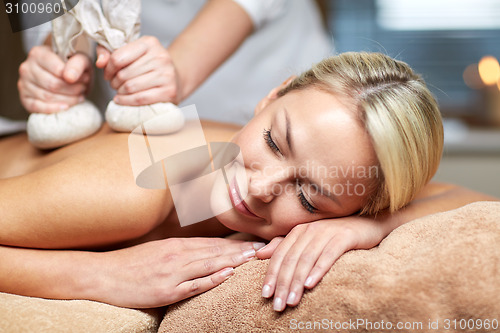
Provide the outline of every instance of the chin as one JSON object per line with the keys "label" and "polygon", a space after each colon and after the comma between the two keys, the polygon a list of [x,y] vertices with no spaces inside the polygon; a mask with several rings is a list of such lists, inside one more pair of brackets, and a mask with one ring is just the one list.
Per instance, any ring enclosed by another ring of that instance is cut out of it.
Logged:
{"label": "chin", "polygon": [[265,240],[270,240],[279,235],[275,234],[276,233],[269,229],[267,231],[265,226],[253,224],[256,222],[250,221],[245,221],[233,210],[217,215],[216,217],[221,224],[230,229],[237,232],[247,233],[258,237]]}
{"label": "chin", "polygon": [[229,210],[216,216],[217,219],[221,224],[230,229],[237,232],[241,232],[252,233],[247,230],[244,230],[242,221],[238,221],[238,216],[235,215],[237,215],[233,210]]}

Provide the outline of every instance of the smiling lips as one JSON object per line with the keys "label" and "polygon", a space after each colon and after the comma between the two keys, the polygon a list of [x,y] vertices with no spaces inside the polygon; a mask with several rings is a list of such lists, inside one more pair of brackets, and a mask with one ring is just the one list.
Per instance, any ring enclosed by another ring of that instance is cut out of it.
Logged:
{"label": "smiling lips", "polygon": [[259,217],[250,211],[250,210],[242,198],[241,195],[238,185],[236,181],[236,177],[235,175],[229,185],[229,193],[230,199],[233,205],[237,211],[244,215],[246,215],[252,217]]}

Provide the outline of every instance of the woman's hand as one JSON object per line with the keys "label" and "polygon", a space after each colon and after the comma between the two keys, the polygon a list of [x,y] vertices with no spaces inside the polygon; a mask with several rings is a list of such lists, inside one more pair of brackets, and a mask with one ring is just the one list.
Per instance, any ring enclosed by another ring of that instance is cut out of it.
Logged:
{"label": "woman's hand", "polygon": [[96,66],[104,69],[104,78],[110,81],[111,87],[117,91],[114,101],[118,104],[135,106],[146,105],[161,102],[168,102],[177,103],[180,101],[179,90],[179,80],[173,63],[169,53],[160,43],[157,38],[150,36],[143,36],[137,40],[127,44],[111,53],[101,46],[98,46]]}
{"label": "woman's hand", "polygon": [[220,284],[233,274],[233,267],[239,266],[255,257],[255,251],[265,244],[215,238],[171,238],[163,240],[150,242],[132,247],[110,252],[97,253],[98,258],[95,272],[105,272],[103,277],[98,277],[96,285],[90,298],[99,301],[119,306],[137,308],[147,308],[164,306],[204,292]]}
{"label": "woman's hand", "polygon": [[262,296],[268,298],[274,296],[273,308],[277,311],[283,311],[286,306],[297,306],[303,294],[304,288],[311,289],[318,283],[342,254],[353,249],[369,249],[379,244],[382,239],[392,230],[386,223],[366,217],[350,216],[341,218],[319,221],[298,225],[285,237],[276,237],[266,246],[257,252],[257,258],[262,259],[271,258],[262,290]]}
{"label": "woman's hand", "polygon": [[81,53],[77,53],[70,58],[66,63],[47,46],[35,46],[29,53],[27,59],[19,66],[19,74],[18,87],[21,103],[28,112],[33,113],[52,113],[64,110],[74,105],[83,101],[84,95],[88,92],[91,79],[91,63],[89,57]]}

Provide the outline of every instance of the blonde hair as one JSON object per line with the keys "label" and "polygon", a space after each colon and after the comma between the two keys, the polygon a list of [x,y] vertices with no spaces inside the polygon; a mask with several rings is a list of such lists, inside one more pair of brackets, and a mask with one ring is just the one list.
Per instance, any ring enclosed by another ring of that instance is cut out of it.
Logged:
{"label": "blonde hair", "polygon": [[282,96],[291,91],[300,89],[313,88],[324,90],[342,98],[355,107],[358,116],[371,138],[381,171],[372,194],[366,204],[361,210],[361,214],[374,214],[387,207],[392,212],[407,205],[433,176],[438,168],[442,152],[443,142],[443,133],[442,120],[437,103],[420,76],[415,73],[407,64],[379,53],[357,53],[351,52],[328,58],[316,64],[309,70],[297,77],[287,86],[279,92],[277,96]]}

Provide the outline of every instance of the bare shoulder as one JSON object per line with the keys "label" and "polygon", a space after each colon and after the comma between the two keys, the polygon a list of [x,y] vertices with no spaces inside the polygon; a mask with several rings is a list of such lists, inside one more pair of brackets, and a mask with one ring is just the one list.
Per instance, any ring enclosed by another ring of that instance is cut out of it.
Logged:
{"label": "bare shoulder", "polygon": [[[40,150],[32,146],[28,140],[25,133],[0,139],[0,150],[2,153],[2,158],[0,161],[0,179],[14,177],[36,171],[61,162],[68,159],[84,159],[91,160],[98,163],[105,157],[113,156],[116,161],[129,161],[128,133],[117,133],[113,131],[105,124],[97,133],[92,136],[64,147],[58,149],[46,151]],[[203,130],[207,141],[229,141],[240,128],[239,125],[209,121],[202,121]]]}

